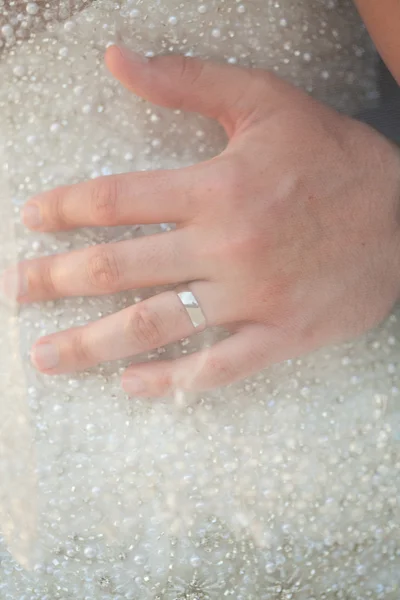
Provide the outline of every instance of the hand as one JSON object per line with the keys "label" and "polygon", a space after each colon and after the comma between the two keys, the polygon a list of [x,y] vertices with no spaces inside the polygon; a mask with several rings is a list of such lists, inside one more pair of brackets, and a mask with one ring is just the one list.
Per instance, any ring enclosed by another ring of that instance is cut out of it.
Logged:
{"label": "hand", "polygon": [[[27,226],[38,231],[61,231],[86,226],[109,226],[169,222],[177,223],[176,231],[25,262],[18,265],[19,301],[23,303],[60,297],[105,294],[136,288],[188,282],[204,313],[208,326],[225,326],[234,334],[211,349],[175,360],[130,366],[122,378],[126,391],[143,396],[160,396],[176,388],[201,390],[227,384],[275,362],[304,354],[320,346],[361,334],[385,317],[398,297],[400,284],[400,159],[395,147],[367,126],[340,115],[271,74],[260,69],[246,69],[176,56],[143,59],[113,46],[106,53],[106,63],[113,74],[131,91],[160,105],[194,111],[220,121],[230,138],[227,148],[212,160],[181,170],[134,173],[108,177],[56,189],[29,200],[22,215]],[[193,334],[194,326],[176,293],[170,290],[99,321],[42,338],[33,348],[32,359],[37,368],[50,375],[72,371],[150,350]]]}

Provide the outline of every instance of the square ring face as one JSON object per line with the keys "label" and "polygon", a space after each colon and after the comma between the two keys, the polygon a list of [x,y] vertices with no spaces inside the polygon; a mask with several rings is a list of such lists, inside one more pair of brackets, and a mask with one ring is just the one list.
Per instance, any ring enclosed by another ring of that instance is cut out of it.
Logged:
{"label": "square ring face", "polygon": [[194,327],[196,328],[206,325],[206,320],[204,314],[192,292],[190,290],[182,291],[177,293],[188,314],[191,320]]}

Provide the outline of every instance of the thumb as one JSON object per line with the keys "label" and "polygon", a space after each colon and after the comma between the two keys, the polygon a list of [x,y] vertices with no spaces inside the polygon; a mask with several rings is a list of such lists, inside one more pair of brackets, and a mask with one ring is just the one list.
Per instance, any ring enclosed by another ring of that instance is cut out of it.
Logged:
{"label": "thumb", "polygon": [[257,114],[262,104],[262,93],[265,97],[265,81],[269,74],[261,69],[250,69],[178,55],[159,56],[152,58],[146,58],[122,47],[112,46],[106,52],[105,60],[108,69],[124,86],[139,96],[159,105],[171,108],[197,112],[219,121],[231,138],[237,129]]}

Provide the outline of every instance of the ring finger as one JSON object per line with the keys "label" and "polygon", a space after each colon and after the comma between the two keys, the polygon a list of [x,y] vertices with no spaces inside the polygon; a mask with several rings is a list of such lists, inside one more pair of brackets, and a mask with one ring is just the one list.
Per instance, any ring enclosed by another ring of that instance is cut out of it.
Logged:
{"label": "ring finger", "polygon": [[[85,326],[71,329],[42,338],[32,349],[32,361],[39,370],[50,375],[83,370],[103,362],[116,360],[151,350],[189,336],[204,329],[205,323],[196,327],[176,291],[167,291],[98,321]],[[195,282],[190,284],[190,288],[202,308],[207,325],[219,325],[213,308],[211,284],[207,282]]]}

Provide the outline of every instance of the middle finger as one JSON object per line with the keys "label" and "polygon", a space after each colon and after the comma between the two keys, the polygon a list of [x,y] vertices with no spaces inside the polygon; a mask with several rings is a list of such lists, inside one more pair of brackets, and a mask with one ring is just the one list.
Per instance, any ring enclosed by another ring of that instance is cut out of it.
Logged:
{"label": "middle finger", "polygon": [[[131,240],[94,246],[86,249],[22,262],[18,265],[16,277],[15,270],[9,270],[5,275],[4,287],[9,296],[13,295],[21,303],[49,300],[62,297],[103,295],[131,289],[170,284],[175,284],[201,277],[188,231],[183,229]],[[10,292],[17,279],[19,288]]]}

